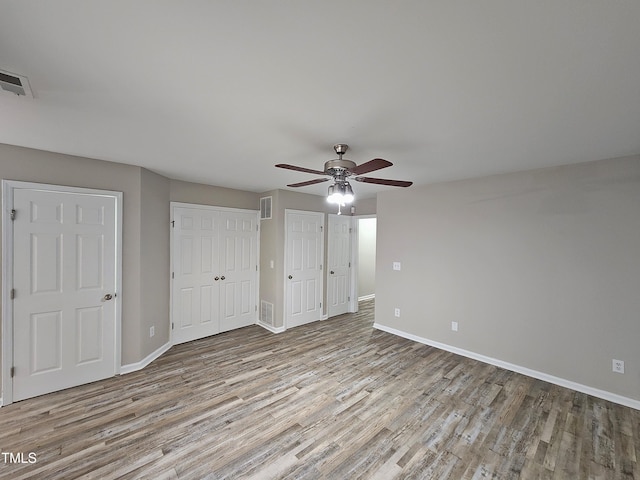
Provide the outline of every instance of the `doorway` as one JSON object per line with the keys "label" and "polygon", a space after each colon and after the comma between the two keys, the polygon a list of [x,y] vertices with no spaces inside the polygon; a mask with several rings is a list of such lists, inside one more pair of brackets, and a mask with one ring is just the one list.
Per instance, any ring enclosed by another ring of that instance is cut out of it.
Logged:
{"label": "doorway", "polygon": [[329,214],[328,221],[327,289],[327,313],[329,318],[352,311],[351,305],[352,287],[351,275],[352,265],[352,217],[345,215]]}
{"label": "doorway", "polygon": [[375,216],[357,217],[357,226],[358,238],[357,242],[358,248],[357,258],[358,268],[357,274],[358,278],[357,284],[358,294],[358,302],[375,298],[376,253],[376,238],[377,220]]}
{"label": "doorway", "polygon": [[120,369],[121,266],[122,193],[98,190],[11,181],[3,181],[3,338],[3,400],[5,404],[114,376]]}
{"label": "doorway", "polygon": [[172,218],[171,255],[172,275],[171,320],[173,344],[183,343],[256,323],[257,319],[259,234],[258,229],[258,212],[256,211],[172,202]]}
{"label": "doorway", "polygon": [[285,327],[290,328],[306,324],[321,319],[322,315],[323,281],[324,227],[324,213],[285,209]]}

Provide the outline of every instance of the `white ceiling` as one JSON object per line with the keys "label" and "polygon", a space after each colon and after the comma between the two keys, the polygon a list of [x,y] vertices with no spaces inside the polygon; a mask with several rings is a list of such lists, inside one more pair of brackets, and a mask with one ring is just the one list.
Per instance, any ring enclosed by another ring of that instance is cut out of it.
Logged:
{"label": "white ceiling", "polygon": [[[395,166],[368,175],[407,180],[420,184],[640,153],[640,0],[449,0],[435,1],[341,0],[228,0],[222,1],[86,0],[0,0],[0,69],[28,76],[35,99],[0,93],[0,142],[142,166],[173,178],[260,192],[311,179],[312,175],[273,168],[275,163],[290,163],[321,170],[325,161],[336,157],[331,146],[341,141],[350,145],[347,157],[359,164],[374,157],[389,159]],[[391,187],[355,184],[356,195],[368,196]],[[327,183],[299,189],[307,193],[325,194]]]}

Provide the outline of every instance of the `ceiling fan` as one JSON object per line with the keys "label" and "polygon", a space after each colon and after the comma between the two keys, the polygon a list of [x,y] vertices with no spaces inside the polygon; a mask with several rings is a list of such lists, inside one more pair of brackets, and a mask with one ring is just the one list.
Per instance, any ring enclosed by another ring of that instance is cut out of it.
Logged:
{"label": "ceiling fan", "polygon": [[[348,181],[349,177],[354,176],[355,180],[359,182],[401,187],[409,187],[414,182],[359,176],[364,174],[385,168],[394,165],[390,162],[379,157],[359,165],[352,161],[342,158],[348,148],[348,144],[336,144],[333,149],[340,158],[325,162],[323,171],[287,164],[277,164],[275,167],[308,173],[333,177],[334,184],[329,187],[328,201],[342,205],[353,201],[353,191]],[[315,178],[317,179],[286,185],[290,187],[303,187],[332,180],[329,178]]]}

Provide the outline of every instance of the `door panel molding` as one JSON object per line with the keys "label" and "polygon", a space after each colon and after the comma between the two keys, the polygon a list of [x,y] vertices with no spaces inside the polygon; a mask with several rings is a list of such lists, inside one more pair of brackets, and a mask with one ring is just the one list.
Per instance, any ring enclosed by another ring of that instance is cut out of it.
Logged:
{"label": "door panel molding", "polygon": [[[115,213],[114,224],[114,235],[115,261],[113,266],[115,282],[114,301],[115,318],[113,336],[114,347],[113,372],[118,375],[121,369],[121,328],[122,306],[122,220],[123,216],[122,203],[123,192],[78,187],[74,187],[10,180],[2,180],[2,299],[2,393],[0,397],[4,406],[12,403],[14,398],[12,372],[14,353],[14,313],[12,297],[14,286],[14,223],[11,218],[14,207],[14,195],[17,190],[87,195],[89,197],[108,197],[114,200]],[[75,213],[77,221],[82,224],[93,224],[101,220],[102,212],[100,208],[79,208]],[[28,212],[32,215],[42,214],[44,219],[49,215],[57,215],[55,208],[40,212]],[[85,248],[100,248],[100,245],[90,245],[90,240],[87,236]],[[85,352],[90,357],[96,353]],[[27,212],[19,212],[15,215],[23,215]],[[91,282],[91,278],[82,279]]]}

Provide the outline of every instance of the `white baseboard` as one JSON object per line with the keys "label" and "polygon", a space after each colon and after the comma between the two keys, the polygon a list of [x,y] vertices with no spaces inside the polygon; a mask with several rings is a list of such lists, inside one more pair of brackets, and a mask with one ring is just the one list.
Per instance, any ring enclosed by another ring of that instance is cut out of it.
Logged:
{"label": "white baseboard", "polygon": [[268,330],[271,332],[276,334],[284,332],[286,330],[284,326],[278,327],[274,327],[265,323],[259,320],[256,324],[259,326]]}
{"label": "white baseboard", "polygon": [[373,294],[366,295],[359,297],[358,296],[358,301],[364,301],[372,299],[376,298],[375,297],[375,293]]}
{"label": "white baseboard", "polygon": [[120,374],[126,374],[134,372],[142,369],[149,365],[152,361],[158,358],[167,351],[173,346],[170,340],[169,342],[159,348],[140,361],[135,363],[121,366]]}
{"label": "white baseboard", "polygon": [[414,341],[469,358],[476,360],[544,381],[590,395],[638,410],[640,410],[640,401],[578,383],[507,362],[431,340],[376,323],[373,324],[374,328]]}

